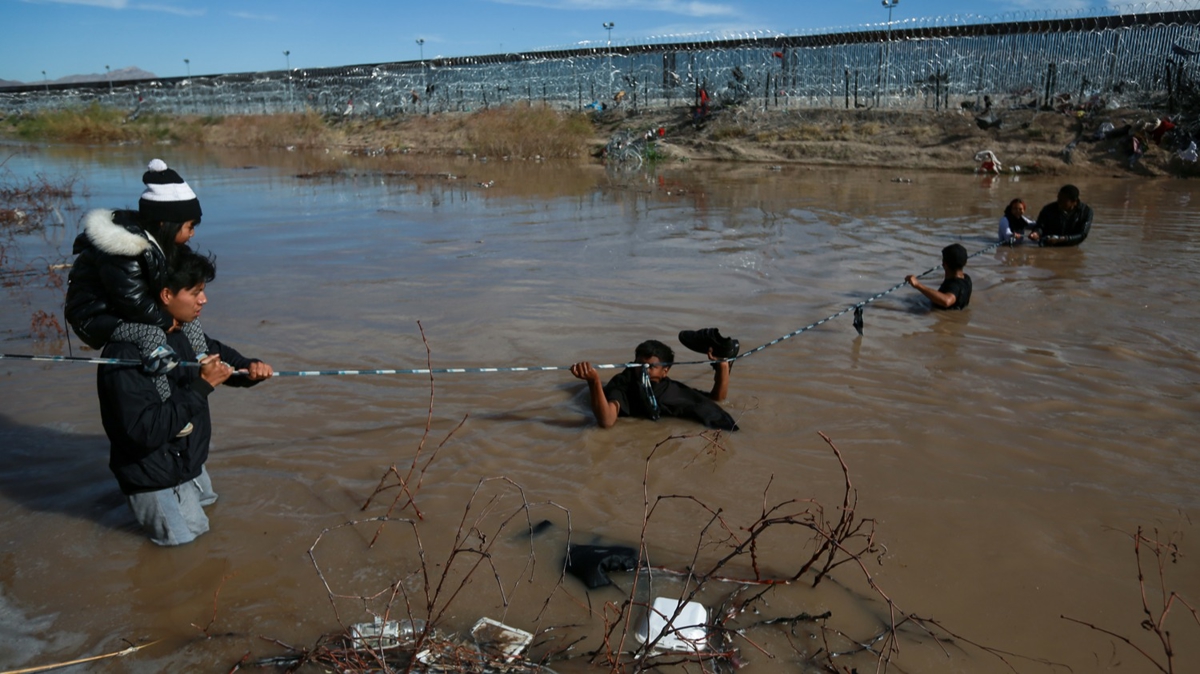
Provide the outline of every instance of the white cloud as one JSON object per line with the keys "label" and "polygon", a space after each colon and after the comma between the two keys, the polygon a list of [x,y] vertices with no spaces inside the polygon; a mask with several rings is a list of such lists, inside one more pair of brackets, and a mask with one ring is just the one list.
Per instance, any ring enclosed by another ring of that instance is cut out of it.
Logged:
{"label": "white cloud", "polygon": [[247,20],[273,22],[278,21],[279,17],[275,15],[257,14],[239,11],[230,12],[230,15],[236,18]]}
{"label": "white cloud", "polygon": [[594,11],[598,10],[621,11],[656,12],[675,14],[694,17],[734,16],[739,12],[731,5],[695,0],[490,0],[500,4],[518,5],[565,11]]}
{"label": "white cloud", "polygon": [[25,2],[33,4],[64,4],[90,6],[118,10],[128,8],[128,0],[22,0]]}
{"label": "white cloud", "polygon": [[180,16],[191,17],[201,16],[205,14],[205,10],[201,9],[190,9],[165,5],[141,4],[129,5],[129,9],[167,13]]}
{"label": "white cloud", "polygon": [[175,5],[159,4],[144,4],[140,3],[132,4],[127,0],[22,0],[32,4],[60,4],[86,6],[114,10],[129,10],[168,13],[180,16],[193,17],[205,14],[205,9],[192,9]]}

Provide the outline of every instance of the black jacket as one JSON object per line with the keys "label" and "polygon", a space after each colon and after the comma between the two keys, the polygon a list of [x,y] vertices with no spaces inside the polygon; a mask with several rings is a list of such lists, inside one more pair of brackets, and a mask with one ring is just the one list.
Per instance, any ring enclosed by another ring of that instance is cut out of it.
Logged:
{"label": "black jacket", "polygon": [[[110,442],[110,466],[124,494],[131,494],[170,488],[197,477],[208,456],[212,428],[207,397],[214,389],[199,376],[199,367],[180,365],[167,374],[171,390],[171,397],[163,402],[152,379],[137,366],[103,365],[98,368],[97,382],[102,423]],[[209,354],[220,354],[222,360],[237,369],[246,368],[253,361],[215,340],[209,339]],[[136,345],[114,341],[103,350],[104,357],[135,361],[140,359]],[[167,341],[184,362],[195,362],[195,354],[186,336],[181,331],[168,334]],[[234,376],[227,380],[228,385],[245,387],[256,384],[244,377]],[[193,431],[182,437],[176,437],[191,422]]]}
{"label": "black jacket", "polygon": [[[1088,206],[1080,201],[1071,212],[1065,212],[1060,209],[1057,202],[1051,202],[1040,211],[1035,225],[1031,230],[1038,232],[1040,238],[1038,242],[1040,246],[1073,246],[1081,243],[1088,237],[1093,218],[1093,210]],[[1045,237],[1060,237],[1054,242],[1048,242]]]}
{"label": "black jacket", "polygon": [[93,348],[101,348],[108,340],[120,321],[150,324],[166,329],[172,326],[171,317],[158,306],[158,293],[165,282],[167,262],[163,251],[136,222],[136,212],[98,209],[90,212],[84,218],[84,231],[75,239],[73,252],[78,255],[69,274],[65,310],[67,321],[82,340]]}
{"label": "black jacket", "polygon": [[735,431],[739,429],[733,418],[706,394],[669,378],[664,378],[651,386],[654,397],[653,403],[642,387],[642,372],[640,367],[628,367],[609,380],[603,390],[608,401],[619,403],[618,416],[630,416],[656,420],[661,416],[676,417],[694,420],[710,428]]}

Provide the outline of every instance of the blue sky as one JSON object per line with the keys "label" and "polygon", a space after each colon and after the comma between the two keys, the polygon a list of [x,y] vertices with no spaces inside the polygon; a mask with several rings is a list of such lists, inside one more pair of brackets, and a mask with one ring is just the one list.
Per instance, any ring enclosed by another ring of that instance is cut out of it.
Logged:
{"label": "blue sky", "polygon": [[[287,0],[0,0],[0,78],[34,83],[67,75],[103,73],[106,64],[114,70],[134,65],[163,77],[184,76],[189,68],[195,75],[293,68],[308,68],[408,60],[424,57],[478,55],[552,47],[606,44],[605,22],[613,22],[613,44],[636,43],[648,37],[700,33],[715,34],[782,33],[886,22],[888,13],[879,0],[447,0],[432,2],[405,0]],[[1096,12],[1118,4],[1112,0],[901,0],[893,11],[893,21],[957,14],[991,16],[1024,11]]]}

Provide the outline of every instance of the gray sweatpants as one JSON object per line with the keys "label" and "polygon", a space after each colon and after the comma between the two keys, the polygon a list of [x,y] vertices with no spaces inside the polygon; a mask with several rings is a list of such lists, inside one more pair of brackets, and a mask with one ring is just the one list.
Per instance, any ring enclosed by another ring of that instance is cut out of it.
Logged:
{"label": "gray sweatpants", "polygon": [[213,490],[211,481],[206,468],[202,467],[201,474],[196,478],[172,488],[126,496],[136,518],[155,544],[166,546],[184,545],[209,530],[208,519],[202,509],[216,501],[219,497]]}

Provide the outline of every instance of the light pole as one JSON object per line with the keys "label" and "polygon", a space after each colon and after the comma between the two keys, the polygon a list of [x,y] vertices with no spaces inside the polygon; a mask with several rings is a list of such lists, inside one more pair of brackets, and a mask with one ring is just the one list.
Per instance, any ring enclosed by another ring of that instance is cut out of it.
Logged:
{"label": "light pole", "polygon": [[[421,75],[421,87],[425,90],[424,94],[428,94],[428,82],[423,55],[423,46],[425,42],[425,38],[416,38],[415,41],[419,48]],[[428,98],[426,98],[426,110],[428,113],[429,105]],[[414,99],[414,106],[416,105],[416,101]]]}
{"label": "light pole", "polygon": [[883,91],[886,96],[888,86],[889,71],[890,61],[890,49],[892,21],[892,12],[894,8],[898,4],[900,0],[881,0],[881,5],[888,9],[887,36],[887,42],[885,50],[885,55],[883,67]]}
{"label": "light pole", "polygon": [[601,25],[607,30],[607,47],[606,51],[608,52],[608,68],[610,77],[609,90],[610,88],[609,95],[611,93],[613,78],[612,63],[611,40],[611,31],[615,26],[615,22],[605,22]]}
{"label": "light pole", "polygon": [[106,72],[106,78],[108,82],[110,90],[110,97],[113,93],[113,84],[111,79],[111,75],[110,66],[106,64],[105,66]]}
{"label": "light pole", "polygon": [[290,66],[290,50],[283,50],[283,54],[285,57],[286,75],[287,79],[286,86],[289,105],[291,106],[293,101],[292,81],[292,72]]}
{"label": "light pole", "polygon": [[187,75],[189,82],[191,77],[190,72],[190,59],[188,58],[184,58],[183,61],[184,62],[187,69]]}
{"label": "light pole", "polygon": [[42,70],[43,77],[44,81],[44,86],[47,93],[49,93],[48,81],[48,77],[46,71]]}

